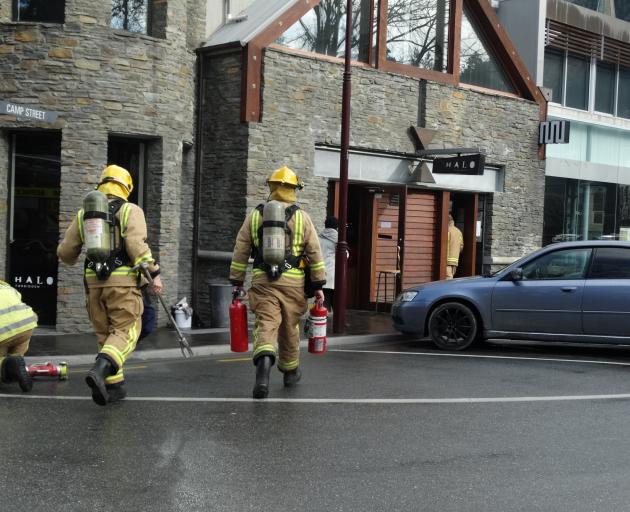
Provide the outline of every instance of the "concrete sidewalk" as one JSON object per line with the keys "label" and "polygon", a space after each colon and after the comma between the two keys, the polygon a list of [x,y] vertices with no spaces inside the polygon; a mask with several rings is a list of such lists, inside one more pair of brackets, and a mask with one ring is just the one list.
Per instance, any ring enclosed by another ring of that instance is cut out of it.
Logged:
{"label": "concrete sidewalk", "polygon": [[[28,363],[48,361],[64,361],[71,365],[88,364],[93,361],[97,351],[97,344],[93,334],[60,334],[44,329],[37,329],[32,339],[26,358]],[[332,318],[328,318],[328,345],[338,345],[362,342],[370,339],[381,340],[401,336],[393,329],[389,313],[380,313],[352,310],[347,313],[347,327],[345,335],[332,335]],[[138,342],[138,346],[128,360],[144,360],[182,357],[178,342],[177,332],[172,328],[160,328]],[[197,356],[230,353],[229,343],[230,339],[228,327],[215,329],[190,329],[182,331]],[[303,345],[307,344],[302,332]],[[250,350],[252,338],[250,330]]]}

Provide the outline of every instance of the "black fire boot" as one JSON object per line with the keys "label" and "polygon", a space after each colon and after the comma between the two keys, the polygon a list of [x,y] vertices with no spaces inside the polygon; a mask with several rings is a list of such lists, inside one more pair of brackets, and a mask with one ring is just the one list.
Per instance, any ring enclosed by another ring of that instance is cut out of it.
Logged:
{"label": "black fire boot", "polygon": [[272,356],[260,356],[256,362],[256,381],[253,390],[253,398],[258,399],[262,399],[268,397],[269,385],[269,376],[273,360]]}
{"label": "black fire boot", "polygon": [[287,387],[293,387],[298,383],[301,378],[302,374],[299,367],[289,371],[285,371],[283,376],[284,386]]}
{"label": "black fire boot", "polygon": [[108,403],[116,402],[122,400],[127,396],[127,392],[123,382],[112,384],[107,384],[106,388],[108,395]]}
{"label": "black fire boot", "polygon": [[32,390],[32,379],[26,368],[24,359],[20,356],[8,356],[3,360],[1,374],[2,372],[2,381],[7,383],[12,382],[17,382],[23,392],[28,392]]}
{"label": "black fire boot", "polygon": [[106,377],[115,373],[112,363],[105,357],[97,356],[95,364],[88,373],[85,380],[87,384],[92,390],[92,400],[99,405],[104,406],[108,403],[108,394],[105,382]]}

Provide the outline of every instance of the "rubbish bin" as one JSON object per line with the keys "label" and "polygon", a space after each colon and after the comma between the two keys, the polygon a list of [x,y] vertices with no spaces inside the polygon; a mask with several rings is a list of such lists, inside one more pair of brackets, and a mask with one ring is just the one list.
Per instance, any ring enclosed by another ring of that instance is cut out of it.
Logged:
{"label": "rubbish bin", "polygon": [[211,328],[221,328],[229,326],[229,309],[232,298],[232,285],[228,283],[209,283],[210,309]]}

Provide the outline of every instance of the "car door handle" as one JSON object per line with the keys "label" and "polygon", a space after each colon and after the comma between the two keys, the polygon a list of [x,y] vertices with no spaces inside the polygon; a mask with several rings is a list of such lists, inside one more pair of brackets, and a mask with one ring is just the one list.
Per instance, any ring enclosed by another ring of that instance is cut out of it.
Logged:
{"label": "car door handle", "polygon": [[567,286],[566,287],[562,287],[561,290],[564,292],[573,292],[577,290],[577,287]]}

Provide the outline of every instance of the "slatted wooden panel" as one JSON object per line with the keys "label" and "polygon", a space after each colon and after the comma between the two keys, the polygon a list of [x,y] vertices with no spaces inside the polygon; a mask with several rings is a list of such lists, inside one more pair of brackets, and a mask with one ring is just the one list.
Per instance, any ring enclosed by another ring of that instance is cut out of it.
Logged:
{"label": "slatted wooden panel", "polygon": [[[375,196],[374,201],[375,223],[374,227],[376,235],[373,242],[374,246],[372,272],[372,284],[370,293],[371,301],[375,301],[378,282],[379,271],[393,271],[397,270],[398,250],[398,236],[399,214],[398,198],[397,194],[383,193]],[[379,302],[392,302],[395,298],[396,287],[394,278],[391,274],[388,278],[387,292],[385,291],[384,276],[382,276],[379,292]]]}
{"label": "slatted wooden panel", "polygon": [[545,45],[564,50],[568,50],[569,52],[591,57],[601,58],[602,52],[602,36],[591,32],[587,31],[552,20],[547,20],[545,39]]}
{"label": "slatted wooden panel", "polygon": [[409,190],[407,196],[405,223],[404,252],[404,261],[402,277],[402,287],[405,288],[435,280],[437,260],[436,252],[438,241],[437,234],[439,222],[436,197],[433,192]]}

